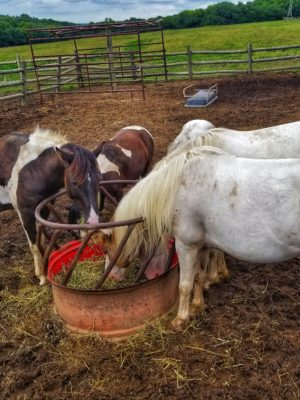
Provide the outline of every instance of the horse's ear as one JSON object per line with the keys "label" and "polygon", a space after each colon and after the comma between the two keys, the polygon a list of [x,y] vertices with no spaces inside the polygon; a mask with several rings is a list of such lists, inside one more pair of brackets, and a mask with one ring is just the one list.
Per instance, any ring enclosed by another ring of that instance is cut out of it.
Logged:
{"label": "horse's ear", "polygon": [[111,242],[112,238],[112,229],[110,228],[106,228],[104,229],[100,229],[99,231],[104,241],[109,242]]}
{"label": "horse's ear", "polygon": [[57,154],[62,161],[66,168],[67,167],[73,162],[74,157],[74,153],[71,153],[70,151],[59,149],[61,148],[55,147],[55,150]]}
{"label": "horse's ear", "polygon": [[101,142],[99,146],[95,149],[92,151],[95,155],[96,157],[101,153],[106,142],[107,141],[102,141],[104,142]]}
{"label": "horse's ear", "polygon": [[104,251],[106,249],[108,245],[112,242],[112,230],[111,228],[108,228],[104,229],[99,229],[93,236],[94,241],[100,243]]}

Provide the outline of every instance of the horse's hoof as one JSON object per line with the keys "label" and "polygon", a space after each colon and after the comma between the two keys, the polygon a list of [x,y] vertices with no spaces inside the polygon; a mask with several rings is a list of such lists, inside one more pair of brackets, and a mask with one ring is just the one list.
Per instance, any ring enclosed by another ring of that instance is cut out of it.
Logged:
{"label": "horse's hoof", "polygon": [[221,281],[219,273],[218,275],[214,275],[213,277],[209,277],[205,280],[204,285],[204,289],[208,290],[210,286],[217,284],[219,284]]}
{"label": "horse's hoof", "polygon": [[172,326],[175,331],[179,332],[183,331],[186,326],[188,325],[189,321],[189,319],[184,320],[177,317],[172,321]]}
{"label": "horse's hoof", "polygon": [[195,317],[200,314],[204,311],[205,311],[205,306],[203,305],[199,305],[191,304],[190,309],[190,315],[191,317]]}
{"label": "horse's hoof", "polygon": [[213,283],[210,279],[206,279],[208,280],[205,280],[203,288],[205,289],[203,290],[208,290]]}
{"label": "horse's hoof", "polygon": [[224,281],[228,279],[229,279],[230,275],[230,273],[228,269],[226,267],[226,270],[223,270],[219,275],[220,280]]}
{"label": "horse's hoof", "polygon": [[42,286],[46,285],[48,282],[48,281],[46,277],[47,276],[40,276],[39,279],[40,280],[39,285]]}

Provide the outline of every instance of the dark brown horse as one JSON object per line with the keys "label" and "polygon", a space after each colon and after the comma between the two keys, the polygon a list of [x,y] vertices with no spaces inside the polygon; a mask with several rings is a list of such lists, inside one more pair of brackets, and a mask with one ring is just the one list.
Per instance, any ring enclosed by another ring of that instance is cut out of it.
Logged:
{"label": "dark brown horse", "polygon": [[68,194],[75,202],[81,211],[86,223],[95,223],[99,222],[97,201],[98,195],[99,169],[94,153],[80,146],[69,143],[62,137],[47,131],[36,129],[32,134],[9,134],[0,138],[0,211],[10,208],[14,208],[18,214],[24,229],[33,255],[36,275],[40,280],[40,284],[46,283],[46,278],[42,269],[42,259],[36,243],[37,233],[34,212],[37,205],[43,200],[65,186]]}

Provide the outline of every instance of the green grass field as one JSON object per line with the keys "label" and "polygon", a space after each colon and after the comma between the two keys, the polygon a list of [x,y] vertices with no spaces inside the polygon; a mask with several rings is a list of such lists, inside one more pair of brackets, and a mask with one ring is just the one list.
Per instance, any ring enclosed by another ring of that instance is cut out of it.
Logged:
{"label": "green grass field", "polygon": [[[189,44],[195,50],[245,49],[249,42],[253,43],[253,47],[265,47],[287,45],[300,44],[300,20],[293,21],[277,21],[234,25],[216,26],[179,30],[169,30],[165,31],[165,45],[167,52],[185,51]],[[72,54],[74,47],[72,41],[69,41],[35,45],[35,50],[38,55]],[[0,49],[0,61],[14,60],[17,54],[24,59],[31,59],[30,47],[26,45]],[[104,40],[97,38],[81,40],[79,47],[85,48],[104,47]],[[133,42],[132,36],[123,36],[113,44],[125,46]],[[153,42],[158,38],[158,33],[142,34],[142,41]]]}
{"label": "green grass field", "polygon": [[[222,74],[224,70],[230,72],[236,70],[247,72],[248,65],[246,52],[248,44],[252,43],[254,49],[260,48],[295,45],[300,45],[300,20],[288,21],[281,21],[219,26],[211,26],[199,28],[176,30],[164,30],[165,46],[167,54],[168,73],[170,79],[178,79],[178,72],[185,72],[184,78],[188,76],[187,55],[170,56],[169,53],[180,52],[186,52],[189,45],[193,51],[206,50],[245,50],[244,54],[193,55],[193,62],[201,61],[240,60],[239,64],[219,64],[199,65],[193,64],[194,77],[203,76],[207,73]],[[254,52],[253,57],[254,61],[267,57],[298,56],[299,60],[280,60],[270,63],[254,63],[254,72],[261,69],[293,67],[300,70],[300,48],[268,52]],[[58,42],[39,44],[34,44],[34,51],[36,56],[74,55],[74,42],[70,40]],[[24,60],[31,60],[30,47],[27,45],[0,49],[0,62],[16,60],[16,56],[20,56]],[[106,38],[77,39],[77,47],[85,53],[93,53],[106,48]],[[143,51],[150,51],[160,50],[161,46],[154,43],[161,41],[161,32],[143,33],[141,37],[142,46]],[[124,50],[136,49],[137,37],[132,35],[113,37],[113,46],[119,46]],[[0,82],[19,80],[19,73],[0,75]],[[154,69],[152,65],[152,69],[144,70],[144,74],[151,73],[163,74],[163,69],[159,67]],[[0,70],[16,68],[16,65],[5,65],[1,64]],[[12,87],[6,88],[2,87],[2,92],[12,93],[16,90]],[[150,60],[149,64],[162,64],[162,60]],[[34,72],[29,72],[27,77],[35,79]],[[169,64],[183,62],[185,65],[173,66]],[[146,80],[154,80],[154,77],[147,77]],[[97,58],[90,60],[97,63]],[[29,88],[34,88],[34,83]],[[147,63],[145,59],[144,68]]]}

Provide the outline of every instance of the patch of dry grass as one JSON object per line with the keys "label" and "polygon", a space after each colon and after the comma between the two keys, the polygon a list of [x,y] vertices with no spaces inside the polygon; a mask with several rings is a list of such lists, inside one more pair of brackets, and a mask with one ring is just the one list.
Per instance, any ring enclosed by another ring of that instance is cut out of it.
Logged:
{"label": "patch of dry grass", "polygon": [[[271,327],[274,334],[278,328],[275,320],[271,326],[268,316],[260,312],[255,319],[244,320],[235,331],[229,331],[217,322],[216,315],[205,313],[193,320],[183,333],[177,333],[170,329],[170,320],[174,316],[174,312],[161,319],[157,319],[131,337],[118,341],[109,341],[92,332],[84,336],[68,332],[60,320],[53,313],[51,291],[50,287],[41,288],[31,283],[25,272],[23,284],[18,293],[6,289],[1,292],[1,320],[3,324],[1,329],[0,344],[10,346],[9,355],[4,361],[5,371],[1,376],[0,384],[8,398],[16,398],[26,386],[28,393],[21,398],[30,399],[33,394],[42,396],[46,399],[88,398],[93,399],[141,399],[150,398],[156,391],[158,399],[179,398],[193,398],[194,394],[209,387],[209,392],[218,393],[222,389],[226,399],[235,398],[230,396],[249,373],[259,376],[260,372],[269,361],[265,353],[266,333]],[[270,376],[261,378],[259,385],[265,384],[266,391],[273,392],[275,387],[285,386],[296,400],[299,393],[295,369],[283,364]],[[27,372],[29,367],[36,372],[32,375]]]}

